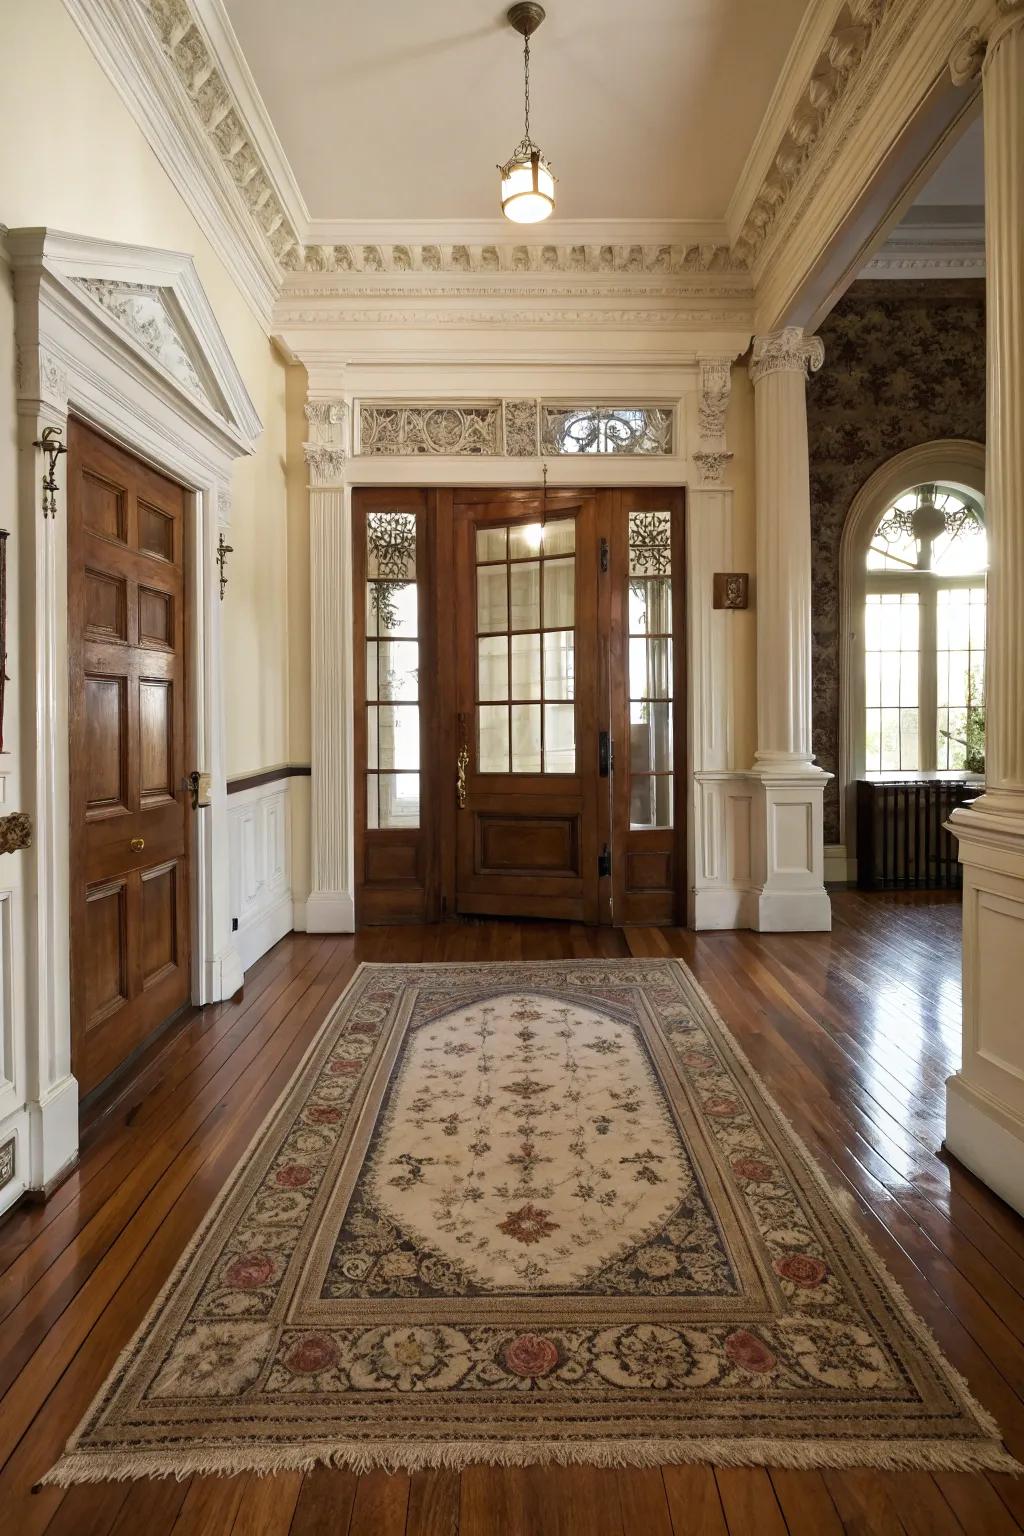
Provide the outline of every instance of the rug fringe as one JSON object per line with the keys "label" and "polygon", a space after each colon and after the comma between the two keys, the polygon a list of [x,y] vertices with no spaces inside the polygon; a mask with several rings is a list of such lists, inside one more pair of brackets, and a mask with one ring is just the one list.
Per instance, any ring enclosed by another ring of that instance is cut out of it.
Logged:
{"label": "rug fringe", "polygon": [[288,1471],[310,1471],[322,1465],[364,1474],[376,1470],[411,1473],[426,1469],[460,1470],[469,1466],[586,1465],[606,1468],[698,1464],[728,1467],[765,1466],[807,1470],[867,1468],[880,1471],[997,1472],[1020,1475],[1024,1470],[999,1444],[976,1442],[848,1442],[688,1440],[630,1441],[516,1441],[495,1445],[489,1442],[334,1443],[281,1447],[255,1452],[252,1448],[194,1453],[184,1450],[117,1455],[70,1453],[43,1477],[41,1486],[69,1487],[75,1484],[171,1477],[179,1481],[192,1476],[253,1474],[267,1477]]}

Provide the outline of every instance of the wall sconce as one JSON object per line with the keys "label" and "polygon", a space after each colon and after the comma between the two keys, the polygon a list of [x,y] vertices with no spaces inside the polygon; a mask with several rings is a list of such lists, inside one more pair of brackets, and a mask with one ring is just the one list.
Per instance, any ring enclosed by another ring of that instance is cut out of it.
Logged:
{"label": "wall sconce", "polygon": [[749,575],[745,573],[728,572],[722,573],[715,572],[713,578],[713,608],[717,610],[746,610],[749,605]]}
{"label": "wall sconce", "polygon": [[56,517],[56,492],[58,488],[56,480],[56,465],[60,455],[67,453],[67,449],[61,440],[62,428],[48,425],[43,431],[40,439],[34,441],[33,445],[45,453],[48,461],[48,468],[42,482],[43,494],[43,518]]}
{"label": "wall sconce", "polygon": [[226,565],[227,556],[234,552],[233,547],[225,542],[223,532],[219,532],[216,557],[220,574],[220,600],[223,601],[227,584]]}

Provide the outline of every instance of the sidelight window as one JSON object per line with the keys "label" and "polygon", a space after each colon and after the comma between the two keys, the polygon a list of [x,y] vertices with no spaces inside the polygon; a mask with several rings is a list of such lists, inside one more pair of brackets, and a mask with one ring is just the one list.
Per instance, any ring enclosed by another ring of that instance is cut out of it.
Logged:
{"label": "sidelight window", "polygon": [[634,828],[666,828],[672,825],[673,789],[673,746],[672,519],[670,511],[638,511],[629,514],[628,650],[630,825]]}
{"label": "sidelight window", "polygon": [[366,522],[366,701],[367,825],[368,829],[417,828],[420,820],[420,649],[417,578],[417,522],[415,513],[404,511],[370,512]]}
{"label": "sidelight window", "polygon": [[575,520],[564,518],[549,521],[476,529],[477,746],[480,773],[575,773],[576,763],[575,736]]}

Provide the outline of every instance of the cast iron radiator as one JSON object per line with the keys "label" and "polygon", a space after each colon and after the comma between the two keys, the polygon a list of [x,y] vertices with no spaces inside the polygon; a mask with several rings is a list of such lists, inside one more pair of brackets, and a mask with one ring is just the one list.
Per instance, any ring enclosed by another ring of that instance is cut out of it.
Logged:
{"label": "cast iron radiator", "polygon": [[959,888],[962,874],[957,858],[957,841],[943,826],[953,809],[981,794],[981,786],[976,782],[937,780],[863,781],[857,782],[857,886],[862,889],[930,889]]}

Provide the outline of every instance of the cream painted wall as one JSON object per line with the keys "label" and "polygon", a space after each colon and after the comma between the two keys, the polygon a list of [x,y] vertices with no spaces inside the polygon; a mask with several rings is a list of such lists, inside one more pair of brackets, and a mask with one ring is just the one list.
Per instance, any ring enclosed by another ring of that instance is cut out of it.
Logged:
{"label": "cream painted wall", "polygon": [[730,769],[743,770],[751,767],[756,749],[757,718],[756,713],[756,584],[753,578],[756,567],[756,519],[754,477],[754,411],[753,388],[745,363],[733,366],[731,395],[727,419],[727,442],[733,457],[725,480],[734,488],[734,532],[737,569],[751,574],[751,608],[730,614],[730,622],[735,625],[733,720],[733,749]]}
{"label": "cream painted wall", "polygon": [[[45,225],[85,235],[189,252],[198,272],[265,429],[253,456],[236,465],[229,542],[233,545],[224,613],[227,773],[231,776],[284,762],[289,755],[288,634],[288,527],[285,460],[285,366],[168,178],[59,0],[0,0],[0,35],[3,39],[3,89],[0,93],[0,223],[9,227]],[[13,437],[15,402],[10,275],[5,263],[0,278],[0,429],[4,450],[0,464],[0,526],[13,528],[15,508]],[[12,621],[17,612],[17,592],[10,598]]]}

